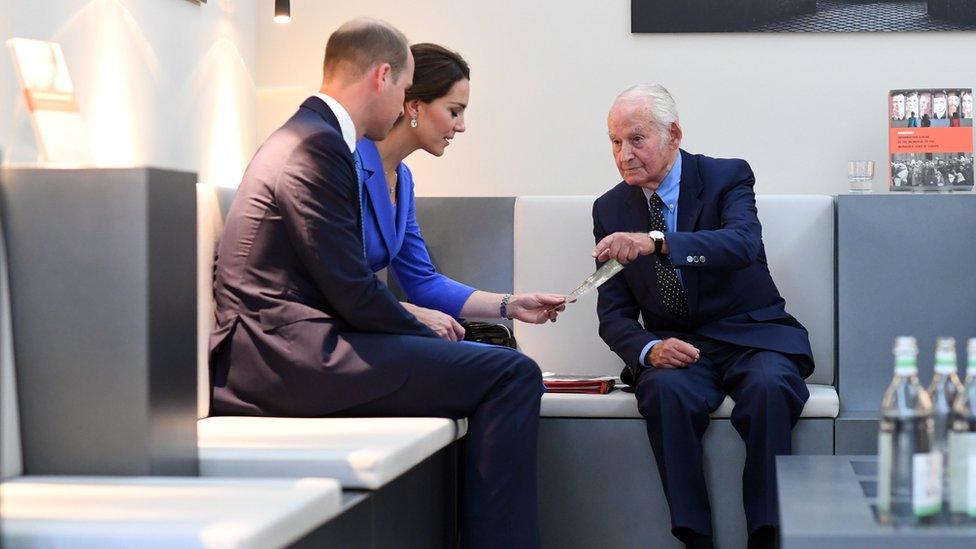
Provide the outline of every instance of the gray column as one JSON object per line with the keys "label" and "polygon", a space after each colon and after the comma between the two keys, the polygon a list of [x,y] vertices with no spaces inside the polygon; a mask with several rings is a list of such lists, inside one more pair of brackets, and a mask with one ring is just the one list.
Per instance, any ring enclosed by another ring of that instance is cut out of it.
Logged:
{"label": "gray column", "polygon": [[70,170],[10,168],[0,173],[0,198],[9,259],[15,354],[25,472],[31,474],[161,475],[195,475],[197,471],[196,443],[195,286],[195,175],[149,168]]}
{"label": "gray column", "polygon": [[841,412],[878,412],[882,395],[893,374],[892,346],[895,336],[908,335],[918,338],[920,380],[927,385],[933,372],[935,339],[939,336],[954,336],[964,347],[966,338],[976,336],[976,194],[948,194],[838,196],[837,245],[838,265],[838,359]]}

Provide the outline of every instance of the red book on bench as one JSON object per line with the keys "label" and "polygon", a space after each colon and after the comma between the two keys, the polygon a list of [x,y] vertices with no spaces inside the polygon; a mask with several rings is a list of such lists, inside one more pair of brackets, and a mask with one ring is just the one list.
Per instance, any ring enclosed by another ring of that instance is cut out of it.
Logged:
{"label": "red book on bench", "polygon": [[557,393],[598,394],[605,394],[612,390],[615,384],[615,378],[602,377],[590,378],[582,376],[550,375],[545,375],[543,381],[546,388],[546,392]]}

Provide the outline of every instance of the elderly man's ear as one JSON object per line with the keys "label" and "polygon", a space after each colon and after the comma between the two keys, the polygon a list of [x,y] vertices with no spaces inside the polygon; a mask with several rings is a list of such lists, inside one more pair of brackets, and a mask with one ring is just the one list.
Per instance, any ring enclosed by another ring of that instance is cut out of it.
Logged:
{"label": "elderly man's ear", "polygon": [[674,149],[680,148],[680,143],[683,135],[682,130],[680,126],[677,122],[672,122],[672,123],[669,129],[669,146]]}

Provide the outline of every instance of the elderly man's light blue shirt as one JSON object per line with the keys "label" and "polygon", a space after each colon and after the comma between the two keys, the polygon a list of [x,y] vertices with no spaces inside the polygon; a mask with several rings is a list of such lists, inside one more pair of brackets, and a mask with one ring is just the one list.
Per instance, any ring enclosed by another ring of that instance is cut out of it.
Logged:
{"label": "elderly man's light blue shirt", "polygon": [[[656,191],[651,191],[647,189],[642,189],[648,201],[655,192],[661,199],[665,206],[664,215],[666,227],[666,232],[677,232],[678,197],[679,199],[682,161],[680,151],[672,167]],[[655,344],[662,340],[658,339],[650,342],[641,350],[639,363],[646,366],[645,358]],[[683,283],[680,270],[676,270],[679,282]],[[648,214],[651,215],[649,201],[648,203]]]}

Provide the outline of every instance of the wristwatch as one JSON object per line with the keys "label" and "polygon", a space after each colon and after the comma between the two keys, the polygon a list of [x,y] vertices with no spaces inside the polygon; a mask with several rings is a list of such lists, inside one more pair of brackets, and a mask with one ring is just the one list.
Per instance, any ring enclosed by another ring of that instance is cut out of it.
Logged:
{"label": "wristwatch", "polygon": [[662,250],[665,239],[664,233],[660,231],[655,230],[647,233],[654,243],[653,255],[660,254]]}

